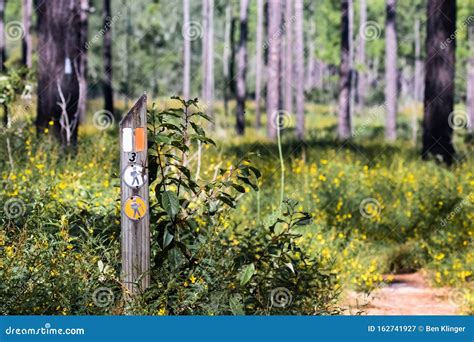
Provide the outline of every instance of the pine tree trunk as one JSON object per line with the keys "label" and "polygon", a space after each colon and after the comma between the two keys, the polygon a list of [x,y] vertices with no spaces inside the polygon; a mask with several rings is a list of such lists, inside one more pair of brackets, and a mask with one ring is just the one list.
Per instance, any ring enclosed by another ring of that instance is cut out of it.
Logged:
{"label": "pine tree trunk", "polygon": [[286,0],[284,23],[285,39],[284,62],[284,109],[289,113],[293,113],[293,43],[293,8],[293,0]]}
{"label": "pine tree trunk", "polygon": [[230,98],[229,94],[231,79],[230,74],[231,74],[229,61],[231,53],[231,49],[230,45],[231,43],[232,9],[232,3],[227,3],[225,11],[224,38],[223,61],[223,74],[225,82],[223,91],[224,103],[224,112],[227,117],[229,111],[229,107],[228,103]]}
{"label": "pine tree trunk", "polygon": [[269,138],[275,139],[277,135],[278,113],[280,106],[280,78],[281,34],[279,34],[281,22],[281,0],[273,0],[268,3],[268,39],[266,45],[268,49],[268,56],[267,73],[268,77],[267,82],[267,102],[266,106],[267,124],[267,133]]}
{"label": "pine tree trunk", "polygon": [[80,95],[78,101],[78,105],[79,119],[81,123],[85,121],[86,112],[87,96],[87,78],[88,58],[87,54],[88,32],[88,20],[89,4],[89,0],[80,0],[80,46],[81,52],[79,58],[79,88]]}
{"label": "pine tree trunk", "polygon": [[[190,95],[190,74],[191,52],[191,38],[185,35],[184,37],[183,60],[184,60],[183,75],[183,96],[185,100],[188,100]],[[183,0],[183,27],[188,28],[190,24],[189,13],[189,0]]]}
{"label": "pine tree trunk", "polygon": [[0,0],[0,72],[4,72],[5,70],[6,53],[5,36],[5,12],[6,0]]}
{"label": "pine tree trunk", "polygon": [[[73,0],[38,0],[37,10],[38,14],[38,50],[39,54],[38,67],[38,93],[38,103],[36,124],[40,133],[46,128],[52,119],[54,123],[54,133],[60,140],[63,146],[75,145],[77,141],[77,132],[79,116],[78,108],[79,94],[79,78],[80,72],[79,68],[81,55],[80,4]],[[64,105],[64,115],[60,105]]]}
{"label": "pine tree trunk", "polygon": [[104,47],[103,56],[104,54],[104,78],[103,83],[104,103],[104,109],[114,115],[114,107],[113,92],[112,79],[113,75],[112,64],[112,38],[111,23],[112,19],[111,8],[110,0],[104,0],[104,10],[103,14],[104,18],[104,27],[106,28],[103,41]]}
{"label": "pine tree trunk", "polygon": [[415,72],[414,97],[416,101],[422,101],[423,87],[423,62],[421,59],[421,53],[420,30],[420,22],[419,18],[416,18],[415,23],[414,29],[415,45]]}
{"label": "pine tree trunk", "polygon": [[[366,42],[363,36],[364,35],[358,34],[359,40],[359,45],[357,51],[357,65],[359,70],[357,74],[357,102],[359,110],[363,109],[365,105],[365,101],[367,85],[367,77],[365,69],[366,60],[365,57],[365,48]],[[359,27],[365,27],[367,20],[367,5],[366,0],[360,0],[360,6],[359,10],[360,20]]]}
{"label": "pine tree trunk", "polygon": [[305,127],[304,104],[305,100],[304,85],[304,38],[303,23],[304,19],[303,4],[303,0],[295,0],[295,41],[296,45],[295,49],[296,65],[295,63],[296,75],[296,134],[298,140],[304,140]]}
{"label": "pine tree trunk", "polygon": [[238,55],[237,91],[237,102],[236,125],[236,131],[238,135],[243,135],[245,130],[245,111],[246,89],[247,54],[248,18],[248,10],[249,0],[240,0],[240,37]]}
{"label": "pine tree trunk", "polygon": [[450,39],[451,35],[455,35],[456,27],[456,1],[436,0],[429,0],[427,8],[427,38],[426,42],[427,52],[425,63],[424,115],[423,122],[423,142],[422,155],[425,160],[429,155],[440,156],[446,164],[451,165],[455,157],[455,152],[452,140],[452,128],[449,123],[450,114],[453,112],[454,102],[455,53],[456,39]]}
{"label": "pine tree trunk", "polygon": [[396,129],[397,107],[397,96],[398,92],[397,87],[397,82],[398,78],[397,73],[397,44],[396,21],[396,0],[386,0],[386,10],[385,41],[386,45],[385,56],[385,64],[386,82],[385,89],[386,113],[385,134],[386,140],[392,142],[396,140]]}
{"label": "pine tree trunk", "polygon": [[256,118],[256,128],[260,130],[261,124],[261,94],[262,82],[263,66],[262,68],[263,60],[262,52],[263,38],[263,28],[264,24],[263,21],[264,3],[263,5],[264,0],[257,0],[257,23],[256,46],[256,75],[255,96]]}
{"label": "pine tree trunk", "polygon": [[467,95],[466,104],[468,116],[468,129],[470,136],[474,135],[474,25],[469,26],[469,46],[470,56],[468,59],[468,66],[467,89]]}
{"label": "pine tree trunk", "polygon": [[349,33],[349,1],[353,0],[341,0],[341,53],[339,89],[338,130],[338,138],[341,140],[349,139],[351,135],[351,117],[350,113],[351,99],[351,70],[350,47],[351,41]]}
{"label": "pine tree trunk", "polygon": [[[205,101],[207,114],[212,118],[214,118],[213,110],[214,90],[214,83],[213,42],[213,22],[214,0],[204,0],[203,3],[203,70],[203,100]],[[215,127],[213,123],[211,127]]]}
{"label": "pine tree trunk", "polygon": [[24,32],[22,40],[22,64],[31,69],[32,63],[32,46],[31,27],[32,9],[33,7],[32,0],[23,0],[22,9],[22,21]]}
{"label": "pine tree trunk", "polygon": [[313,14],[315,11],[315,5],[312,1],[309,5],[311,14],[309,26],[309,30],[307,35],[306,42],[308,53],[306,72],[305,83],[305,91],[311,91],[314,87],[316,83],[316,69],[315,48],[315,43],[316,35],[315,37],[316,30],[315,19]]}

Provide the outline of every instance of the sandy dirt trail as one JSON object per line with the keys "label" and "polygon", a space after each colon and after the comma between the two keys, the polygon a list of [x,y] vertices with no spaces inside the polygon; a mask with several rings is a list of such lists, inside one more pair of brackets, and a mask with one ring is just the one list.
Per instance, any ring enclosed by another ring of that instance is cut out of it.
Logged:
{"label": "sandy dirt trail", "polygon": [[348,294],[346,301],[346,314],[355,314],[359,313],[369,315],[453,315],[458,314],[459,308],[450,298],[451,293],[450,289],[444,288],[431,288],[423,276],[419,273],[404,274],[395,275],[393,281],[388,285],[375,290],[370,296],[353,292]]}

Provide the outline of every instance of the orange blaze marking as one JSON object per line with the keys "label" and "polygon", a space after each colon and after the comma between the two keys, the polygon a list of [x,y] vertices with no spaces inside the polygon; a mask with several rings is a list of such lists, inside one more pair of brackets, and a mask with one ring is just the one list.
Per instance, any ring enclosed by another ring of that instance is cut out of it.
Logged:
{"label": "orange blaze marking", "polygon": [[135,128],[135,151],[139,152],[145,150],[145,128],[141,127],[137,128]]}

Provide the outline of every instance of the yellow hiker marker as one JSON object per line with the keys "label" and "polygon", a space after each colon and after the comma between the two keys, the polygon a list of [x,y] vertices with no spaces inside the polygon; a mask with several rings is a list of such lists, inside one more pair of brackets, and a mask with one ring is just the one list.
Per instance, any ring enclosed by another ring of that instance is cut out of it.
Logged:
{"label": "yellow hiker marker", "polygon": [[143,217],[144,217],[147,211],[147,206],[145,200],[139,196],[132,196],[126,200],[123,207],[124,212],[128,218],[132,219],[133,220],[139,220]]}

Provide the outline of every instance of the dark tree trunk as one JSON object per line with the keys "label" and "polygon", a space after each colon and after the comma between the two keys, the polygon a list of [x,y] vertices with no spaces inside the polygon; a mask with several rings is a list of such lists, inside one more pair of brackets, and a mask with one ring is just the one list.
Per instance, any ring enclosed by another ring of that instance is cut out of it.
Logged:
{"label": "dark tree trunk", "polygon": [[87,78],[88,58],[87,54],[88,34],[88,20],[89,4],[89,0],[80,0],[80,46],[81,52],[79,60],[79,78],[80,94],[78,102],[78,109],[80,122],[84,122],[86,114],[87,94]]}
{"label": "dark tree trunk", "polygon": [[114,107],[113,92],[112,79],[113,75],[112,68],[112,36],[111,25],[112,21],[111,8],[110,0],[104,0],[104,7],[103,14],[105,31],[103,45],[104,43],[104,48],[103,52],[104,58],[104,76],[103,85],[104,105],[104,109],[114,115]]}
{"label": "dark tree trunk", "polygon": [[231,78],[230,75],[230,62],[229,64],[231,47],[230,46],[231,42],[231,38],[232,4],[227,2],[225,10],[224,38],[223,61],[223,74],[225,83],[223,91],[224,105],[224,113],[227,117],[229,110],[229,104],[230,94],[229,94]]}
{"label": "dark tree trunk", "polygon": [[236,131],[238,135],[243,135],[245,130],[245,111],[246,89],[247,54],[248,18],[248,8],[249,0],[240,0],[240,37],[238,55],[238,63],[237,86],[237,101],[236,124]]}
{"label": "dark tree trunk", "polygon": [[[365,55],[365,48],[366,42],[362,34],[360,34],[360,29],[358,34],[359,41],[359,45],[357,49],[357,66],[359,70],[357,74],[357,94],[356,98],[359,110],[363,109],[365,104],[366,91],[367,77],[365,69],[366,60]],[[367,5],[366,0],[360,0],[360,6],[359,10],[360,16],[360,20],[359,27],[365,27],[367,19]]]}
{"label": "dark tree trunk", "polygon": [[33,8],[32,0],[23,0],[22,9],[22,18],[24,33],[22,40],[22,64],[31,69],[32,63],[32,43],[31,32],[31,28],[32,6]]}
{"label": "dark tree trunk", "polygon": [[351,135],[351,75],[351,66],[350,49],[351,39],[349,33],[349,1],[353,0],[342,0],[341,5],[341,52],[339,89],[338,130],[338,138],[342,140],[349,139]]}
{"label": "dark tree trunk", "polygon": [[5,20],[4,22],[5,12],[6,0],[0,0],[0,72],[4,72],[5,70],[6,53],[5,36]]}
{"label": "dark tree trunk", "polygon": [[305,126],[304,105],[305,101],[304,86],[304,36],[303,23],[304,19],[303,4],[303,0],[295,0],[295,41],[295,52],[296,90],[296,134],[298,140],[304,140]]}
{"label": "dark tree trunk", "polygon": [[263,0],[257,0],[257,23],[256,46],[256,75],[255,96],[256,118],[256,127],[258,130],[261,126],[261,97],[262,79],[263,69],[262,65],[263,61],[262,51],[263,39],[263,27],[264,7]]}
{"label": "dark tree trunk", "polygon": [[386,140],[392,142],[396,140],[396,129],[397,107],[397,96],[398,92],[397,85],[398,78],[397,73],[397,44],[396,21],[396,0],[386,0],[386,10],[385,41],[386,45],[385,56],[385,65],[386,81],[385,90],[386,112],[387,114],[385,126],[385,134]]}
{"label": "dark tree trunk", "polygon": [[78,108],[79,94],[79,82],[80,72],[79,68],[81,56],[80,11],[79,2],[72,0],[38,0],[37,10],[38,14],[38,49],[39,53],[38,68],[38,103],[36,124],[39,132],[43,131],[51,120],[54,122],[54,133],[60,139],[63,146],[74,145],[77,141],[77,132],[79,116]]}
{"label": "dark tree trunk", "polygon": [[446,164],[451,165],[454,160],[455,152],[452,140],[452,128],[449,123],[450,114],[453,112],[454,102],[455,53],[456,39],[450,39],[451,35],[455,35],[456,25],[456,0],[429,0],[427,8],[427,36],[426,43],[427,53],[425,61],[425,81],[422,155],[425,160],[429,155],[440,156]]}
{"label": "dark tree trunk", "polygon": [[279,33],[281,29],[281,0],[273,0],[268,2],[268,32],[266,46],[268,48],[267,81],[267,100],[266,107],[267,123],[267,133],[270,139],[275,139],[277,136],[277,125],[279,124],[278,111],[280,107],[280,81],[281,33]]}
{"label": "dark tree trunk", "polygon": [[469,46],[470,56],[468,59],[468,66],[467,89],[467,95],[466,104],[468,115],[468,130],[470,135],[473,136],[474,134],[474,25],[469,26]]}

